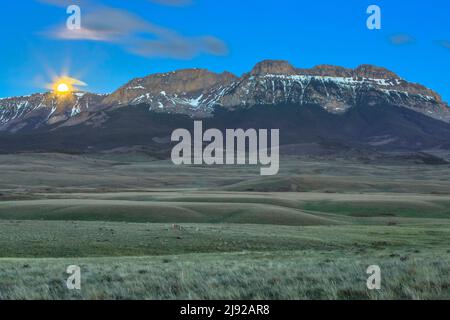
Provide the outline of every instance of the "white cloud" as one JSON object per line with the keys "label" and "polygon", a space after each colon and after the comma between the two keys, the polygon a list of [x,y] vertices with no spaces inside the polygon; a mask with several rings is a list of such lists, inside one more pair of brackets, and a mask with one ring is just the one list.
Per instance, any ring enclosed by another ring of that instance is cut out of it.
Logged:
{"label": "white cloud", "polygon": [[[113,43],[132,53],[148,57],[164,57],[184,59],[189,59],[201,54],[223,55],[228,52],[226,44],[221,40],[209,35],[189,37],[185,36],[174,30],[151,23],[128,11],[79,0],[75,2],[82,8],[81,25],[81,30],[69,30],[65,24],[51,28],[44,33],[51,38],[66,40],[77,40],[100,41]],[[57,0],[39,0],[51,5],[62,6],[73,4],[73,1]],[[168,4],[182,3],[186,1],[168,0],[156,0]]]}

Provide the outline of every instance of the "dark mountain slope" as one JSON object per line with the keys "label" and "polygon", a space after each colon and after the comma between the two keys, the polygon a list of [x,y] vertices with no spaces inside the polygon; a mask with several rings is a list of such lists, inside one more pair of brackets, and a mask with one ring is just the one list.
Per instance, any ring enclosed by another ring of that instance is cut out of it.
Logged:
{"label": "dark mountain slope", "polygon": [[[450,138],[450,125],[406,108],[387,105],[379,105],[373,106],[359,105],[342,114],[329,113],[318,105],[259,105],[249,108],[238,108],[234,110],[227,110],[217,107],[212,117],[203,119],[204,130],[211,127],[222,129],[231,128],[280,128],[280,145],[316,142],[326,144],[338,144],[349,147],[376,150],[407,150],[416,151],[448,145]],[[95,115],[88,120],[71,126],[59,127],[55,124],[49,129],[43,129],[14,134],[6,133],[0,134],[0,153],[32,151],[51,151],[77,153],[116,150],[124,151],[136,148],[160,157],[167,157],[171,149],[170,136],[173,130],[180,128],[192,129],[194,120],[186,115],[149,112],[146,104],[104,111]]]}

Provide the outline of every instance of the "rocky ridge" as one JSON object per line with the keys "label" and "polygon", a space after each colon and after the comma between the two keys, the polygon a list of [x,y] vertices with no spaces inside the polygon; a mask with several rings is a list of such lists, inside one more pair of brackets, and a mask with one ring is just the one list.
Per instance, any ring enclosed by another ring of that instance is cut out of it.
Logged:
{"label": "rocky ridge", "polygon": [[445,122],[450,122],[450,109],[437,93],[419,84],[408,82],[387,69],[370,65],[361,65],[354,69],[327,65],[321,65],[308,69],[296,68],[286,61],[274,60],[266,60],[259,63],[249,72],[239,77],[227,72],[215,73],[202,69],[188,69],[150,75],[146,77],[134,79],[109,95],[75,92],[69,96],[60,97],[52,93],[36,94],[29,96],[0,99],[0,131],[16,132],[21,130],[38,128],[46,125],[61,124],[79,119],[77,123],[91,114],[101,110],[144,104],[151,110],[157,112],[186,114],[192,117],[209,117],[216,107],[230,109],[260,105],[318,105],[331,113],[344,113],[351,108],[360,105],[374,106],[388,104],[407,108]]}

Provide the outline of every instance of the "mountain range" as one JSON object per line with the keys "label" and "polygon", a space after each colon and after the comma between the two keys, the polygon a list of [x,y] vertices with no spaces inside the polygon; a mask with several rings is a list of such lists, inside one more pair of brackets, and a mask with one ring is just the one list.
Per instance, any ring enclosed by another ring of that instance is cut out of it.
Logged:
{"label": "mountain range", "polygon": [[334,144],[348,147],[399,150],[424,150],[432,148],[450,149],[450,108],[437,93],[419,84],[409,82],[387,69],[371,65],[361,65],[354,69],[325,65],[321,65],[308,69],[297,69],[286,61],[266,60],[259,63],[249,72],[239,77],[227,72],[215,73],[202,69],[188,69],[151,75],[134,79],[110,94],[102,95],[85,92],[75,92],[61,97],[51,92],[0,99],[0,152],[41,151],[86,152],[143,148],[153,153],[165,153],[170,146],[170,132],[179,127],[192,128],[193,119],[204,119],[205,127],[230,128],[280,128],[281,145],[288,147],[306,143]]}

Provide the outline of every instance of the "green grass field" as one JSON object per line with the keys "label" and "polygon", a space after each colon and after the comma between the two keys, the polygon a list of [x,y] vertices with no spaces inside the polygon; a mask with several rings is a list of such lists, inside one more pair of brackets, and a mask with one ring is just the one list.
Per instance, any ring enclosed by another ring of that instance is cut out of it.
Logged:
{"label": "green grass field", "polygon": [[[164,161],[125,161],[103,157],[48,155],[7,155],[0,158],[0,299],[450,299],[450,184],[446,176],[450,171],[448,166],[370,164],[292,158],[286,164],[279,177],[263,179],[256,172],[248,172],[242,169],[193,167],[175,170]],[[82,291],[73,291],[66,288],[66,268],[70,265],[80,265],[82,273]],[[379,265],[382,273],[382,289],[377,291],[368,290],[366,268],[374,264]]]}

